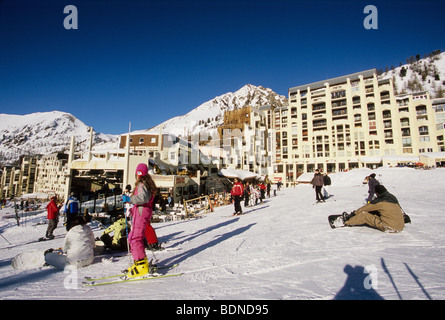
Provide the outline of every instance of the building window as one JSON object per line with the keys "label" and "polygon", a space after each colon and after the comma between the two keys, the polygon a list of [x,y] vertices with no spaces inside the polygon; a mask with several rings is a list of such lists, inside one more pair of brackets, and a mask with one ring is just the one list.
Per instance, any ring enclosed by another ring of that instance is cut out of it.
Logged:
{"label": "building window", "polygon": [[402,138],[403,147],[411,147],[412,145],[412,143],[411,138]]}
{"label": "building window", "polygon": [[428,135],[428,127],[426,126],[422,126],[420,127],[419,128],[419,134],[422,135]]}
{"label": "building window", "polygon": [[402,136],[410,136],[410,130],[409,128],[406,128],[402,129]]}
{"label": "building window", "polygon": [[400,118],[401,125],[402,127],[409,126],[409,118],[402,118],[401,120]]}

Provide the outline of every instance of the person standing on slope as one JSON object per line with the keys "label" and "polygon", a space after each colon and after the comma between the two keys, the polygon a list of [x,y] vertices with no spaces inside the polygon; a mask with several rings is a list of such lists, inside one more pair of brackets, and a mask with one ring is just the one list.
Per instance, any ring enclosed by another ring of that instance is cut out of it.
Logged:
{"label": "person standing on slope", "polygon": [[46,238],[50,239],[54,239],[53,231],[57,228],[58,220],[59,208],[56,203],[56,196],[52,197],[46,208],[47,210],[47,219],[49,220],[48,225],[48,227],[46,233]]}
{"label": "person standing on slope", "polygon": [[311,181],[312,186],[313,184],[313,188],[315,188],[316,198],[317,203],[321,202],[325,202],[324,199],[324,198],[321,192],[323,185],[323,177],[318,168],[317,170],[316,168],[315,173],[313,178]]}
{"label": "person standing on slope", "polygon": [[380,185],[379,181],[375,179],[376,175],[377,174],[373,173],[368,177],[368,194],[367,203],[371,203],[369,202],[374,199],[375,189],[377,185]]}
{"label": "person standing on slope", "polygon": [[131,203],[133,204],[132,213],[132,229],[129,235],[129,241],[134,262],[134,264],[127,271],[126,276],[130,278],[140,277],[149,273],[149,264],[145,252],[144,241],[146,228],[152,217],[152,212],[153,202],[156,192],[156,186],[149,174],[147,165],[141,162],[136,169],[136,182],[133,194],[131,197]]}
{"label": "person standing on slope", "polygon": [[242,183],[239,182],[237,178],[234,179],[234,184],[231,191],[231,195],[234,201],[234,207],[235,211],[233,215],[241,215],[242,213],[242,209],[240,204],[244,190]]}
{"label": "person standing on slope", "polygon": [[75,218],[76,218],[79,212],[79,208],[80,206],[77,197],[75,197],[74,192],[71,192],[71,194],[67,201],[65,207],[66,229],[68,232],[73,225],[73,222]]}

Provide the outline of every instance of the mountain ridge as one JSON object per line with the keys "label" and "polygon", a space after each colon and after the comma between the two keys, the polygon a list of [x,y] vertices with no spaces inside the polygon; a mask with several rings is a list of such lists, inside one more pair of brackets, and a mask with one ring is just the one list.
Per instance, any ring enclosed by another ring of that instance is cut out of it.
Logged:
{"label": "mountain ridge", "polygon": [[[59,151],[66,152],[69,148],[71,136],[75,136],[77,150],[85,150],[88,145],[89,135],[88,126],[69,112],[56,111],[38,112],[25,115],[16,115],[0,113],[0,164],[10,164],[18,160],[21,155],[38,154],[46,154]],[[146,133],[159,134],[160,132],[174,134],[182,137],[200,132],[214,130],[223,123],[223,116],[225,111],[238,109],[248,106],[257,107],[265,105],[280,107],[288,104],[288,98],[271,90],[273,89],[247,84],[234,92],[227,92],[203,103],[185,114],[171,118],[153,127],[131,132],[136,133],[141,132]],[[407,63],[396,68],[392,68],[378,76],[379,79],[393,78],[397,94],[410,93],[417,91],[429,91],[432,98],[440,98],[445,96],[445,53],[435,52],[427,56],[407,59]],[[113,144],[117,142],[119,135],[113,135],[94,132],[94,144]]]}

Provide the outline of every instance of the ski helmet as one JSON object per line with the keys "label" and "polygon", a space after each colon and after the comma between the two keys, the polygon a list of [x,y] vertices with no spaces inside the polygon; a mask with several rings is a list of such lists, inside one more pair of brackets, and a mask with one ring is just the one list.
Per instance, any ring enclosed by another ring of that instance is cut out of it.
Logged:
{"label": "ski helmet", "polygon": [[148,166],[146,164],[142,163],[138,164],[138,165],[136,169],[136,174],[139,178],[139,176],[144,176],[148,174]]}

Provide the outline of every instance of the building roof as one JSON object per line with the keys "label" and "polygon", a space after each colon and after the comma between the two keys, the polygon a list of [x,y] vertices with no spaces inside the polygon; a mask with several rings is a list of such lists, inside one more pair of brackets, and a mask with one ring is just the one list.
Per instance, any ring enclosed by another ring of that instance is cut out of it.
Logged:
{"label": "building roof", "polygon": [[309,87],[313,90],[314,90],[325,87],[326,83],[330,85],[331,86],[343,83],[346,83],[348,78],[351,80],[355,80],[359,79],[359,76],[363,76],[363,78],[367,78],[371,77],[376,73],[377,73],[376,69],[371,69],[367,70],[351,74],[338,77],[307,84],[295,87],[289,89],[289,93],[295,93],[299,90],[305,90]]}

